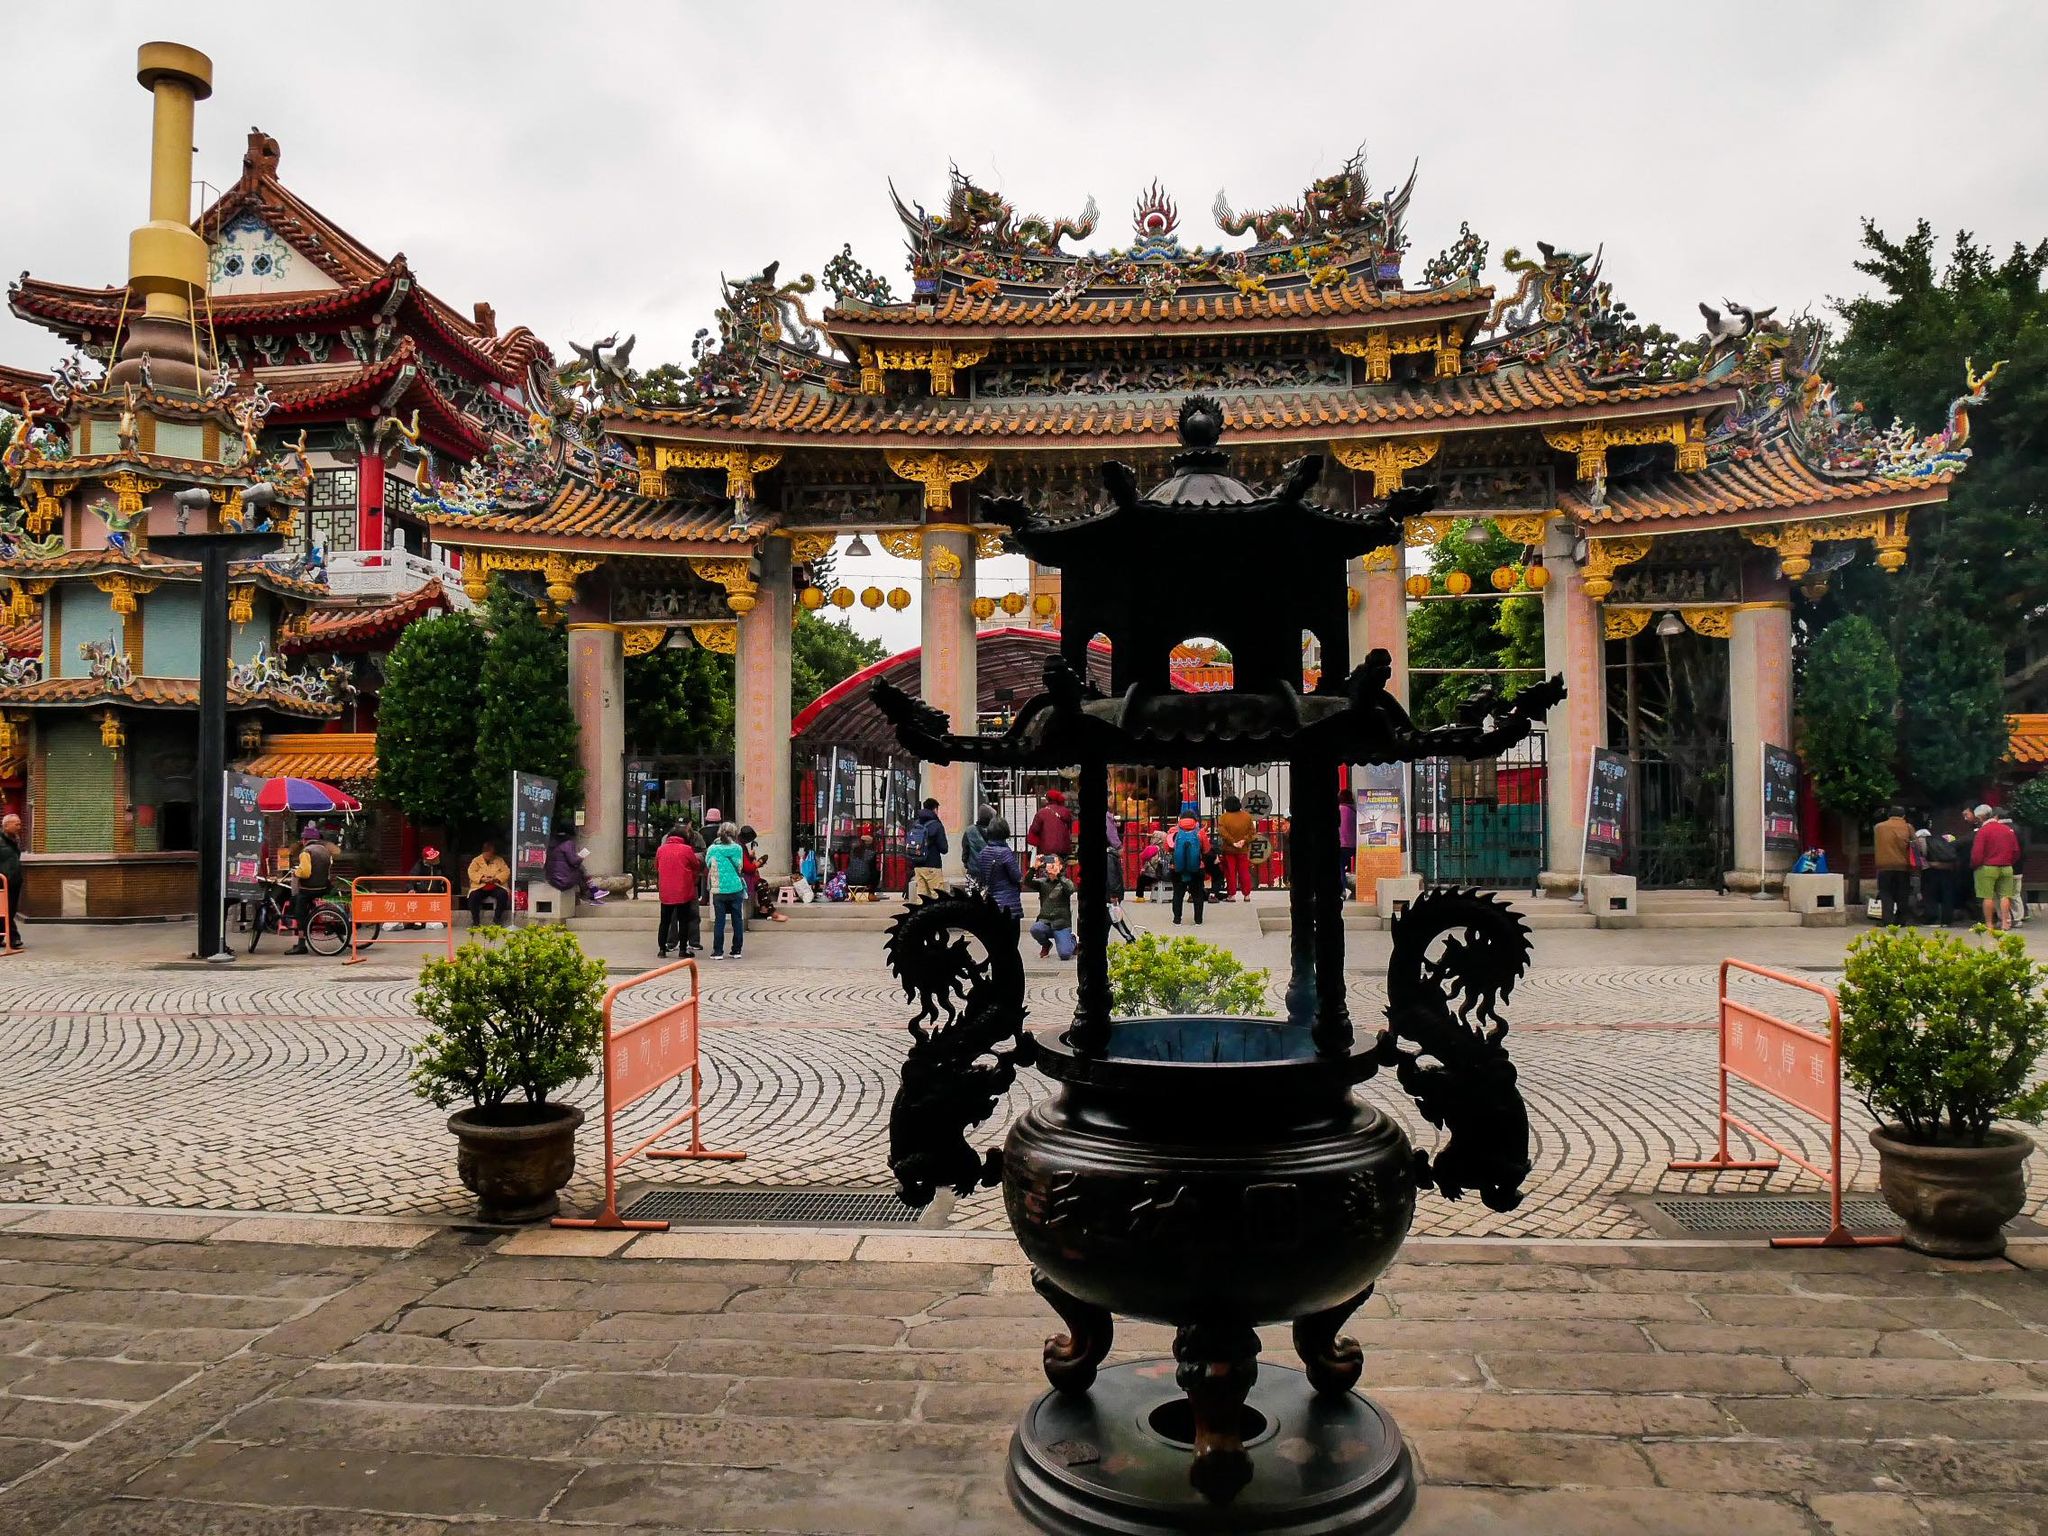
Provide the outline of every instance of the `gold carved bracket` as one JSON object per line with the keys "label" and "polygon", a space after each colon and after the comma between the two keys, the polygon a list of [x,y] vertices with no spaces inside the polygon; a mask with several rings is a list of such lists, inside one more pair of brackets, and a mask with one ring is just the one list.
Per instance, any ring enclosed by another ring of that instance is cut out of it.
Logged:
{"label": "gold carved bracket", "polygon": [[738,647],[738,625],[731,621],[715,621],[689,625],[693,638],[698,646],[708,651],[725,655],[735,655]]}
{"label": "gold carved bracket", "polygon": [[754,450],[743,447],[725,448],[661,444],[650,450],[635,448],[641,495],[666,497],[666,473],[673,469],[716,469],[725,472],[725,495],[732,500],[752,500],[755,496],[755,477],[777,467],[783,456],[780,450]]}
{"label": "gold carved bracket", "polygon": [[953,507],[953,487],[975,479],[985,471],[991,461],[989,454],[971,455],[930,452],[921,453],[892,449],[884,451],[888,466],[898,477],[920,484],[924,489],[924,506],[927,512],[950,512]]}
{"label": "gold carved bracket", "polygon": [[254,620],[254,584],[242,583],[231,586],[229,592],[228,617],[230,622],[238,626],[246,625]]}
{"label": "gold carved bracket", "polygon": [[1550,519],[1545,513],[1495,515],[1491,520],[1501,535],[1512,542],[1526,546],[1543,544]]}
{"label": "gold carved bracket", "polygon": [[46,536],[61,520],[62,512],[61,500],[77,489],[79,484],[76,479],[50,482],[37,482],[30,487],[34,497],[33,507],[27,514],[27,525],[31,534],[38,537]]}
{"label": "gold carved bracket", "polygon": [[1396,567],[1397,549],[1393,545],[1367,552],[1362,558],[1364,569],[1369,572],[1378,571],[1393,571]]}
{"label": "gold carved bracket", "polygon": [[1383,439],[1341,440],[1331,443],[1331,450],[1339,463],[1352,470],[1372,474],[1374,499],[1382,499],[1401,486],[1404,472],[1420,467],[1435,457],[1443,442],[1440,434]]}
{"label": "gold carved bracket", "polygon": [[664,626],[628,626],[622,630],[622,652],[625,657],[634,657],[648,654],[659,648],[666,639],[668,631]]}
{"label": "gold carved bracket", "polygon": [[[1606,452],[1611,447],[1667,443],[1676,447],[1683,462],[1695,445],[1685,418],[1671,417],[1647,421],[1615,423],[1597,421],[1541,429],[1545,441],[1552,449],[1577,455],[1576,479],[1581,483],[1596,481],[1606,473]],[[1679,468],[1705,468],[1704,428],[1696,446],[1698,463],[1681,462]]]}
{"label": "gold carved bracket", "polygon": [[782,534],[790,544],[791,562],[796,565],[810,564],[830,553],[834,545],[834,535],[828,532],[790,532]]}
{"label": "gold carved bracket", "polygon": [[1647,625],[1654,610],[1647,608],[1613,608],[1603,610],[1603,634],[1607,640],[1619,640],[1631,638],[1641,632]]}
{"label": "gold carved bracket", "polygon": [[1435,378],[1455,377],[1461,370],[1464,329],[1460,322],[1422,327],[1400,328],[1376,327],[1359,334],[1333,337],[1332,346],[1340,354],[1365,360],[1367,384],[1389,382],[1393,356],[1433,353]]}
{"label": "gold carved bracket", "polygon": [[134,577],[117,573],[105,573],[93,577],[94,586],[112,597],[112,612],[125,617],[138,611],[137,597],[153,592],[159,586],[158,580]]}
{"label": "gold carved bracket", "polygon": [[1454,531],[1462,519],[1437,513],[1423,516],[1407,518],[1404,523],[1405,540],[1408,547],[1419,548],[1432,546],[1440,542]]}
{"label": "gold carved bracket", "polygon": [[988,346],[967,346],[956,343],[936,342],[904,346],[858,344],[856,353],[861,372],[861,393],[870,395],[883,394],[887,372],[922,372],[928,375],[931,394],[935,397],[953,397],[956,392],[956,372],[982,362],[990,350]]}
{"label": "gold carved bracket", "polygon": [[746,614],[756,606],[758,599],[758,584],[753,574],[751,561],[744,558],[692,557],[689,561],[692,571],[701,579],[724,588],[727,595],[727,605],[735,614]]}
{"label": "gold carved bracket", "polygon": [[887,553],[899,559],[914,560],[921,558],[923,548],[923,530],[905,530],[897,529],[878,532],[877,541]]}
{"label": "gold carved bracket", "polygon": [[1785,577],[1796,581],[1809,573],[1813,547],[1816,543],[1863,539],[1872,540],[1877,552],[1877,564],[1888,573],[1903,569],[1910,540],[1905,509],[1887,513],[1882,511],[1743,528],[1739,531],[1749,542],[1777,552]]}
{"label": "gold carved bracket", "polygon": [[1731,605],[1714,605],[1716,606],[1687,608],[1679,610],[1682,620],[1692,632],[1707,638],[1726,640],[1732,638],[1736,608]]}
{"label": "gold carved bracket", "polygon": [[1583,579],[1586,596],[1596,601],[1603,599],[1612,591],[1614,573],[1623,566],[1640,561],[1650,552],[1651,540],[1646,537],[1607,537],[1589,539],[1587,560]]}

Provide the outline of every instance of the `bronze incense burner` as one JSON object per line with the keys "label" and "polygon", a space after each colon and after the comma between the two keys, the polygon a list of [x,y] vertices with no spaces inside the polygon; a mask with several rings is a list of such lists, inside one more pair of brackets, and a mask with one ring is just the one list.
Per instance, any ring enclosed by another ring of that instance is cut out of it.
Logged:
{"label": "bronze incense burner", "polygon": [[[1390,1416],[1357,1391],[1365,1356],[1340,1330],[1399,1252],[1422,1187],[1512,1210],[1528,1170],[1528,1125],[1498,1010],[1529,961],[1527,929],[1509,907],[1475,890],[1431,890],[1395,921],[1386,1028],[1358,1041],[1346,1005],[1336,811],[1339,764],[1498,754],[1564,696],[1557,678],[1468,711],[1469,724],[1420,731],[1388,692],[1385,652],[1349,668],[1346,562],[1403,541],[1403,519],[1429,510],[1429,491],[1402,491],[1368,512],[1329,510],[1308,500],[1322,461],[1301,459],[1263,496],[1226,473],[1220,405],[1199,395],[1184,402],[1174,475],[1142,497],[1127,466],[1104,465],[1107,511],[1049,522],[1015,501],[983,504],[1028,556],[1063,570],[1066,626],[1044,688],[1001,737],[953,736],[939,713],[884,683],[875,694],[906,747],[927,759],[1049,768],[1079,764],[1079,1000],[1072,1024],[1055,1037],[1029,1034],[1014,923],[984,897],[946,896],[916,904],[891,927],[888,961],[919,1010],[891,1122],[891,1167],[907,1200],[998,1185],[1037,1288],[1065,1325],[1044,1351],[1051,1389],[1028,1411],[1011,1444],[1009,1490],[1024,1515],[1051,1532],[1251,1531],[1344,1533],[1393,1531],[1415,1502],[1413,1462]],[[1295,798],[1287,1018],[1110,1017],[1105,818],[1109,764],[1222,766],[1288,760]],[[1299,581],[1286,595],[1248,593],[1225,612],[1197,606],[1214,549],[1258,547]],[[1175,694],[1167,672],[1172,645],[1199,632],[1228,645],[1236,671],[1228,693]],[[1015,1123],[1002,1150],[975,1151],[966,1134],[989,1117],[1021,1067],[1039,1069],[1060,1091]],[[1426,1153],[1354,1088],[1387,1069],[1447,1139]],[[1105,1366],[1117,1313],[1175,1327],[1174,1359]],[[1258,1327],[1288,1324],[1302,1369],[1259,1365]],[[1086,685],[1085,648],[1097,632],[1111,638],[1112,694]],[[1300,635],[1306,626],[1323,646],[1323,686],[1300,691]],[[1157,601],[1132,602],[1124,576],[1143,564]]]}

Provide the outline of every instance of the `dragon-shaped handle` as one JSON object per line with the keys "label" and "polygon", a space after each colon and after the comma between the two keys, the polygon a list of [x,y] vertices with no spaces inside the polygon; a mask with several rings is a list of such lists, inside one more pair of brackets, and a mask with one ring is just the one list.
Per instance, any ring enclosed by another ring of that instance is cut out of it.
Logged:
{"label": "dragon-shaped handle", "polygon": [[1505,901],[1478,890],[1446,888],[1427,891],[1394,921],[1386,1027],[1375,1050],[1430,1123],[1450,1134],[1436,1154],[1416,1153],[1416,1180],[1453,1200],[1474,1189],[1488,1208],[1506,1213],[1523,1199],[1522,1184],[1531,1170],[1528,1115],[1505,1044],[1507,1024],[1498,1011],[1529,964],[1531,949],[1526,923]]}
{"label": "dragon-shaped handle", "polygon": [[1015,1080],[1016,1069],[1035,1060],[1036,1042],[1025,1032],[1024,974],[1013,919],[987,896],[945,895],[916,903],[890,925],[886,947],[887,964],[919,1011],[908,1026],[913,1037],[890,1114],[890,1167],[905,1203],[922,1208],[943,1184],[962,1196],[1001,1182],[1001,1149],[978,1152],[967,1141],[966,1131],[988,1120]]}

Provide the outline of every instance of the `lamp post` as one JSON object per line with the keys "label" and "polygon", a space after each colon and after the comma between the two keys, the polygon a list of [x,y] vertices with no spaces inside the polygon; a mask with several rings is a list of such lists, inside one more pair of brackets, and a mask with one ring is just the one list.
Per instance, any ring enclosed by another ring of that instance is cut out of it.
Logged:
{"label": "lamp post", "polygon": [[228,574],[231,561],[260,559],[282,546],[280,534],[228,531],[158,536],[152,540],[152,549],[175,558],[196,559],[201,569],[201,629],[197,769],[199,869],[196,957],[221,963],[233,959],[223,942],[224,907],[222,853],[224,826],[224,785],[227,757],[227,722],[229,651]]}

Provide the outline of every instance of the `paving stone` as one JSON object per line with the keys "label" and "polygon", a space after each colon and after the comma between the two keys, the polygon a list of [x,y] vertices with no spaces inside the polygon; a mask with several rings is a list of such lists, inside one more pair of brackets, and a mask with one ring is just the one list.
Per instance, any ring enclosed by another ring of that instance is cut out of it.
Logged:
{"label": "paving stone", "polygon": [[800,1386],[771,1378],[738,1381],[725,1403],[731,1413],[764,1417],[785,1417],[884,1420],[906,1419],[920,1392],[915,1383],[837,1379],[806,1382]]}
{"label": "paving stone", "polygon": [[1727,1399],[1719,1405],[1747,1433],[1780,1439],[1845,1439],[1859,1442],[1932,1437],[2048,1441],[2048,1398],[2030,1397],[1913,1400],[1893,1397],[1800,1397]]}
{"label": "paving stone", "polygon": [[1945,1495],[1992,1493],[2048,1494],[2048,1460],[2039,1437],[2022,1441],[2002,1442],[1949,1443],[1929,1441],[1883,1447],[1885,1460],[1911,1488],[1918,1492]]}
{"label": "paving stone", "polygon": [[1734,1420],[1710,1399],[1677,1395],[1508,1392],[1486,1389],[1388,1389],[1375,1383],[1371,1394],[1392,1412],[1404,1430],[1455,1429],[1642,1437],[1656,1435],[1730,1433]]}
{"label": "paving stone", "polygon": [[1453,1320],[1485,1322],[1539,1320],[1615,1320],[1631,1322],[1682,1322],[1702,1319],[1701,1305],[1690,1296],[1662,1294],[1582,1293],[1525,1290],[1495,1294],[1446,1293],[1442,1294],[1389,1292],[1395,1314],[1405,1321]]}
{"label": "paving stone", "polygon": [[596,1229],[563,1229],[539,1227],[517,1233],[499,1244],[497,1252],[509,1255],[602,1256],[616,1253],[637,1237],[634,1232]]}
{"label": "paving stone", "polygon": [[2000,1329],[1960,1330],[1943,1328],[1940,1336],[1962,1354],[1973,1359],[2001,1361],[2048,1361],[2048,1329]]}
{"label": "paving stone", "polygon": [[1608,1354],[1566,1351],[1488,1351],[1482,1353],[1489,1376],[1504,1388],[1561,1391],[1667,1392],[1721,1395],[1797,1394],[1806,1388],[1777,1360],[1741,1355],[1675,1354]]}
{"label": "paving stone", "polygon": [[[732,1378],[668,1373],[593,1372],[564,1374],[545,1384],[533,1401],[536,1407],[547,1409],[639,1414],[686,1415],[716,1412],[734,1385]],[[812,1384],[805,1384],[806,1396],[813,1390]]]}
{"label": "paving stone", "polygon": [[20,1317],[63,1322],[113,1323],[144,1327],[268,1328],[306,1311],[305,1301],[256,1297],[189,1296],[167,1291],[145,1290],[118,1292],[71,1292],[54,1295],[21,1310]]}
{"label": "paving stone", "polygon": [[592,1287],[584,1281],[464,1276],[428,1293],[420,1304],[440,1308],[559,1311],[592,1305],[588,1300]]}
{"label": "paving stone", "polygon": [[1925,1397],[1968,1396],[2027,1386],[2031,1380],[2022,1365],[2000,1362],[1874,1359],[1848,1360],[1803,1356],[1787,1359],[1786,1365],[1815,1391],[1831,1396],[1880,1396]]}
{"label": "paving stone", "polygon": [[636,1258],[839,1261],[852,1260],[862,1236],[859,1232],[752,1232],[674,1230],[641,1236],[634,1242],[629,1256]]}
{"label": "paving stone", "polygon": [[213,1443],[192,1454],[163,1460],[129,1485],[129,1493],[198,1501],[290,1507],[324,1506],[399,1513],[537,1518],[576,1473],[573,1465],[503,1456],[470,1456],[313,1447],[235,1446]]}
{"label": "paving stone", "polygon": [[261,1329],[151,1328],[75,1323],[50,1323],[35,1325],[35,1351],[40,1356],[54,1358],[123,1358],[136,1361],[210,1363],[234,1354],[262,1335]]}
{"label": "paving stone", "polygon": [[825,1536],[902,1536],[906,1530],[955,1530],[967,1492],[963,1478],[894,1470],[866,1458],[826,1475],[781,1467],[772,1471],[743,1468],[714,1469],[664,1464],[600,1467],[583,1472],[550,1512],[555,1519],[571,1523],[673,1520],[681,1510],[703,1529],[807,1532]]}
{"label": "paving stone", "polygon": [[931,1382],[917,1399],[917,1417],[926,1423],[1015,1424],[1027,1409],[1047,1388],[1041,1371],[1037,1380],[1018,1383],[964,1383],[945,1380]]}
{"label": "paving stone", "polygon": [[1369,1351],[1391,1345],[1414,1349],[1543,1350],[1608,1353],[1651,1352],[1652,1346],[1641,1325],[1618,1321],[1539,1320],[1471,1322],[1386,1320],[1365,1318],[1348,1325],[1345,1330]]}
{"label": "paving stone", "polygon": [[545,1371],[458,1369],[421,1369],[358,1365],[319,1366],[298,1376],[281,1389],[281,1395],[344,1401],[492,1406],[511,1406],[529,1402],[547,1379]]}
{"label": "paving stone", "polygon": [[[476,1525],[452,1526],[438,1519],[370,1514],[356,1511],[259,1509],[156,1499],[114,1498],[88,1508],[63,1523],[55,1536],[453,1536],[457,1531],[478,1532]],[[493,1536],[521,1536],[508,1524],[492,1524]],[[629,1536],[621,1531],[606,1536]]]}
{"label": "paving stone", "polygon": [[693,1373],[772,1378],[805,1379],[916,1380],[949,1383],[1025,1382],[1044,1385],[1041,1350],[969,1350],[950,1352],[898,1349],[837,1349],[827,1344],[810,1346],[766,1344],[747,1340],[697,1338],[681,1341],[668,1357],[669,1368]]}
{"label": "paving stone", "polygon": [[1913,1497],[1896,1494],[1829,1494],[1810,1495],[1809,1506],[1829,1536],[2038,1536],[2043,1527],[2036,1503],[1981,1498],[1970,1500]]}
{"label": "paving stone", "polygon": [[1402,1536],[1652,1536],[1812,1536],[1806,1512],[1787,1501],[1751,1496],[1729,1496],[1658,1490],[1575,1489],[1519,1492],[1424,1486],[1414,1518],[1403,1528]]}
{"label": "paving stone", "polygon": [[413,1452],[430,1446],[437,1453],[524,1457],[561,1456],[588,1433],[593,1419],[582,1415],[529,1409],[435,1407],[375,1402],[339,1402],[294,1398],[276,1398],[251,1406],[222,1425],[216,1438],[235,1442],[288,1443],[296,1446],[347,1447]]}
{"label": "paving stone", "polygon": [[119,1418],[124,1410],[120,1406],[85,1401],[32,1399],[16,1397],[0,1397],[0,1437],[80,1443]]}
{"label": "paving stone", "polygon": [[461,1342],[503,1339],[562,1341],[577,1338],[599,1320],[599,1314],[589,1311],[561,1312],[473,1313],[447,1329],[447,1336]]}
{"label": "paving stone", "polygon": [[673,1346],[661,1340],[622,1341],[501,1339],[481,1341],[469,1346],[473,1365],[491,1368],[598,1371],[650,1371],[663,1368],[672,1356]]}
{"label": "paving stone", "polygon": [[15,1396],[135,1403],[153,1400],[193,1375],[192,1367],[179,1364],[149,1364],[93,1359],[55,1361],[12,1384],[9,1390]]}
{"label": "paving stone", "polygon": [[1893,1448],[1857,1445],[1839,1441],[1723,1440],[1654,1442],[1641,1446],[1660,1484],[1668,1488],[1703,1491],[1796,1493],[1817,1488],[1904,1492],[1907,1487],[1890,1466]]}
{"label": "paving stone", "polygon": [[1425,1476],[1431,1483],[1548,1489],[1568,1487],[1650,1487],[1656,1482],[1640,1448],[1627,1442],[1575,1435],[1447,1430],[1418,1433],[1414,1442]]}
{"label": "paving stone", "polygon": [[600,1421],[577,1448],[578,1457],[599,1462],[642,1461],[723,1467],[780,1466],[826,1469],[871,1463],[902,1470],[964,1476],[980,1468],[999,1480],[1000,1460],[1015,1420],[989,1425],[944,1424],[749,1416],[728,1412],[713,1416],[613,1416]]}
{"label": "paving stone", "polygon": [[1793,1354],[1856,1357],[1868,1357],[1875,1353],[1882,1335],[1871,1329],[1752,1327],[1728,1323],[1706,1322],[1698,1323],[1651,1323],[1644,1328],[1650,1340],[1661,1350],[1688,1353],[1755,1354],[1777,1357]]}
{"label": "paving stone", "polygon": [[730,1312],[774,1312],[794,1314],[832,1314],[853,1316],[916,1317],[930,1312],[952,1297],[949,1291],[938,1289],[914,1290],[812,1286],[762,1287],[734,1294],[725,1308]]}
{"label": "paving stone", "polygon": [[[716,1312],[735,1296],[733,1286],[698,1281],[637,1280],[619,1281],[590,1286],[580,1293],[580,1306],[603,1313],[681,1313]],[[638,1274],[634,1268],[624,1268],[622,1274]]]}
{"label": "paving stone", "polygon": [[895,1345],[906,1333],[900,1320],[841,1316],[822,1323],[815,1318],[773,1313],[690,1313],[622,1312],[602,1318],[583,1335],[586,1340],[625,1339],[661,1339],[674,1343],[689,1338],[741,1339],[774,1344],[817,1341],[848,1345]]}
{"label": "paving stone", "polygon": [[61,1445],[40,1439],[0,1437],[0,1489],[12,1482],[62,1455],[64,1449]]}

